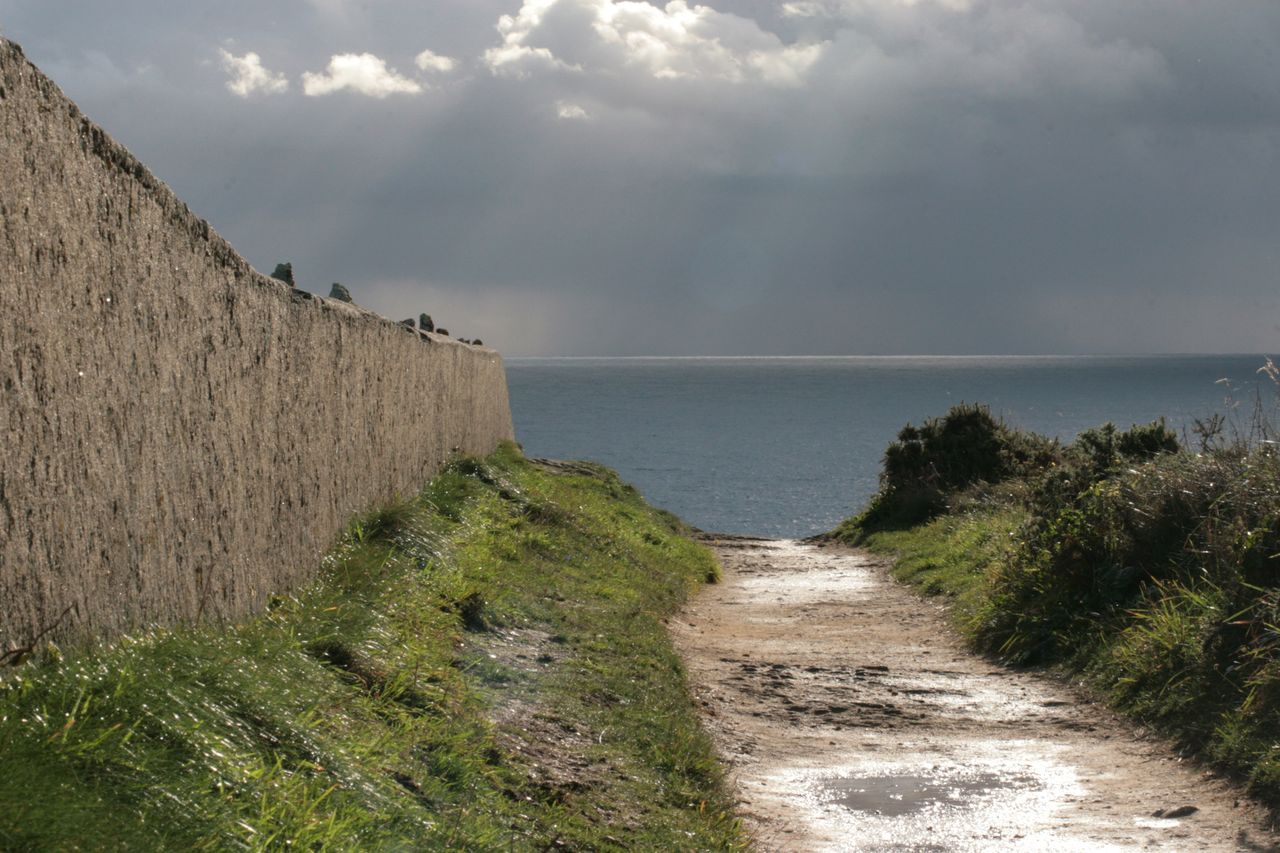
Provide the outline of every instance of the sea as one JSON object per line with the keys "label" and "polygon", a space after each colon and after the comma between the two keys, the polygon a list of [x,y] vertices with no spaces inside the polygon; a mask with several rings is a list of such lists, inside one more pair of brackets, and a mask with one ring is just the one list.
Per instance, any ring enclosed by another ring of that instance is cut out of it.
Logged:
{"label": "sea", "polygon": [[1217,413],[1246,430],[1256,405],[1274,406],[1278,389],[1260,370],[1263,355],[1179,356],[593,358],[511,358],[506,364],[516,436],[527,456],[594,460],[613,468],[654,503],[706,531],[788,538],[822,533],[861,509],[876,491],[883,451],[904,425],[941,415],[957,403],[983,403],[1007,423],[1068,441],[1083,430],[1110,421],[1123,428],[1161,418],[1195,444],[1193,424]]}

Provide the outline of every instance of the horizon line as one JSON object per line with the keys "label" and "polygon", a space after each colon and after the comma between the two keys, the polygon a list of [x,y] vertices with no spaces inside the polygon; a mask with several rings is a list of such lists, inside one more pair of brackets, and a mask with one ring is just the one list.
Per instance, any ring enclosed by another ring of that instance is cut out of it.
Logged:
{"label": "horizon line", "polygon": [[989,354],[855,354],[833,355],[512,355],[502,354],[503,360],[561,360],[565,361],[610,360],[810,360],[882,359],[887,360],[930,359],[991,359],[1000,358],[1023,359],[1075,359],[1142,358],[1217,357],[1246,357],[1267,358],[1270,354],[1258,352],[1152,352],[1148,353],[1111,353]]}

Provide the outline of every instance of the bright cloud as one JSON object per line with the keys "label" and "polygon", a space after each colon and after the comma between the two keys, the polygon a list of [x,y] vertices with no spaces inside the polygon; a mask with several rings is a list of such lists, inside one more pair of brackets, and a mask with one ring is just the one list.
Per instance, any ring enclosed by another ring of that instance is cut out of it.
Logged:
{"label": "bright cloud", "polygon": [[832,12],[829,4],[812,0],[799,0],[795,2],[788,2],[781,5],[783,17],[803,17],[803,18],[828,16]]}
{"label": "bright cloud", "polygon": [[321,96],[344,90],[349,90],[367,96],[381,99],[393,94],[415,94],[423,91],[422,85],[388,68],[385,61],[370,53],[357,54],[341,54],[332,56],[325,73],[303,73],[303,89],[307,96]]}
{"label": "bright cloud", "polygon": [[516,16],[502,15],[495,26],[503,39],[503,43],[486,51],[483,56],[483,61],[495,75],[525,78],[534,70],[559,68],[573,70],[582,70],[557,58],[549,48],[534,46],[528,43],[542,24],[544,15],[560,0],[526,0]]}
{"label": "bright cloud", "polygon": [[824,44],[813,44],[805,46],[788,47],[778,51],[753,51],[747,55],[747,63],[763,80],[780,85],[797,86],[802,84],[810,68],[822,55],[825,49]]}
{"label": "bright cloud", "polygon": [[570,70],[581,70],[580,67],[570,65],[560,60],[548,48],[532,48],[521,44],[505,43],[502,46],[488,49],[482,58],[494,74],[522,78],[528,77],[533,69],[540,67],[545,68],[560,68]]}
{"label": "bright cloud", "polygon": [[248,97],[252,94],[259,92],[266,94],[279,94],[287,91],[289,85],[285,76],[265,69],[257,52],[249,52],[239,58],[222,48],[220,52],[222,68],[231,76],[226,85],[229,91],[241,97]]}
{"label": "bright cloud", "polygon": [[809,18],[857,17],[875,13],[878,7],[895,7],[936,6],[956,12],[964,12],[973,8],[973,0],[793,0],[782,4],[781,10],[784,17]]}
{"label": "bright cloud", "polygon": [[565,101],[558,101],[556,104],[558,118],[570,120],[583,120],[588,118],[589,116],[585,108],[577,104]]}
{"label": "bright cloud", "polygon": [[494,73],[526,76],[540,68],[556,67],[608,72],[636,69],[653,78],[740,82],[755,80],[782,86],[797,85],[823,52],[823,44],[787,45],[752,20],[681,0],[673,0],[661,8],[639,0],[526,0],[516,15],[503,15],[496,26],[504,43],[487,51],[483,59]]}
{"label": "bright cloud", "polygon": [[425,49],[415,57],[415,63],[420,70],[427,72],[449,73],[455,69],[456,65],[455,60],[447,56],[437,54],[429,49]]}

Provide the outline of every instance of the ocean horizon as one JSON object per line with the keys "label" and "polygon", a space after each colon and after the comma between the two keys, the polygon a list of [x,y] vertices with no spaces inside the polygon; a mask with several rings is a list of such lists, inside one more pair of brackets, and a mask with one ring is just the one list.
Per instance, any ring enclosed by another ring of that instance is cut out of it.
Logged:
{"label": "ocean horizon", "polygon": [[862,508],[876,490],[882,453],[904,424],[942,415],[957,403],[981,403],[1010,424],[1069,441],[1080,431],[1110,421],[1122,427],[1164,418],[1180,435],[1188,436],[1195,419],[1221,412],[1243,426],[1257,401],[1270,406],[1275,391],[1259,373],[1265,354],[1138,355],[580,356],[509,357],[505,360],[517,438],[529,456],[588,459],[613,467],[649,499],[703,530],[761,536],[802,537],[823,532]]}
{"label": "ocean horizon", "polygon": [[1113,353],[985,354],[808,354],[767,355],[763,354],[712,355],[505,355],[506,360],[514,362],[564,361],[706,360],[882,360],[950,359],[965,360],[1013,359],[1024,360],[1083,359],[1087,360],[1114,359],[1217,358],[1276,358],[1265,354],[1224,352],[1220,353],[1188,352],[1170,352],[1166,353]]}

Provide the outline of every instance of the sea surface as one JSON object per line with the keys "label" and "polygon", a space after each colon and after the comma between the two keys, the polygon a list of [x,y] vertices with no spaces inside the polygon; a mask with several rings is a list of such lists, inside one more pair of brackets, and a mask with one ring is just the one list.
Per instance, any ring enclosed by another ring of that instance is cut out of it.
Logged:
{"label": "sea surface", "polygon": [[1247,426],[1257,395],[1267,406],[1275,402],[1276,388],[1257,372],[1263,356],[1061,357],[603,358],[507,359],[507,371],[517,438],[528,456],[595,460],[614,468],[654,503],[707,531],[798,538],[827,530],[865,505],[875,491],[883,450],[904,424],[942,415],[957,402],[985,403],[1008,423],[1068,440],[1082,430],[1109,421],[1123,427],[1164,417],[1178,431],[1218,411]]}

